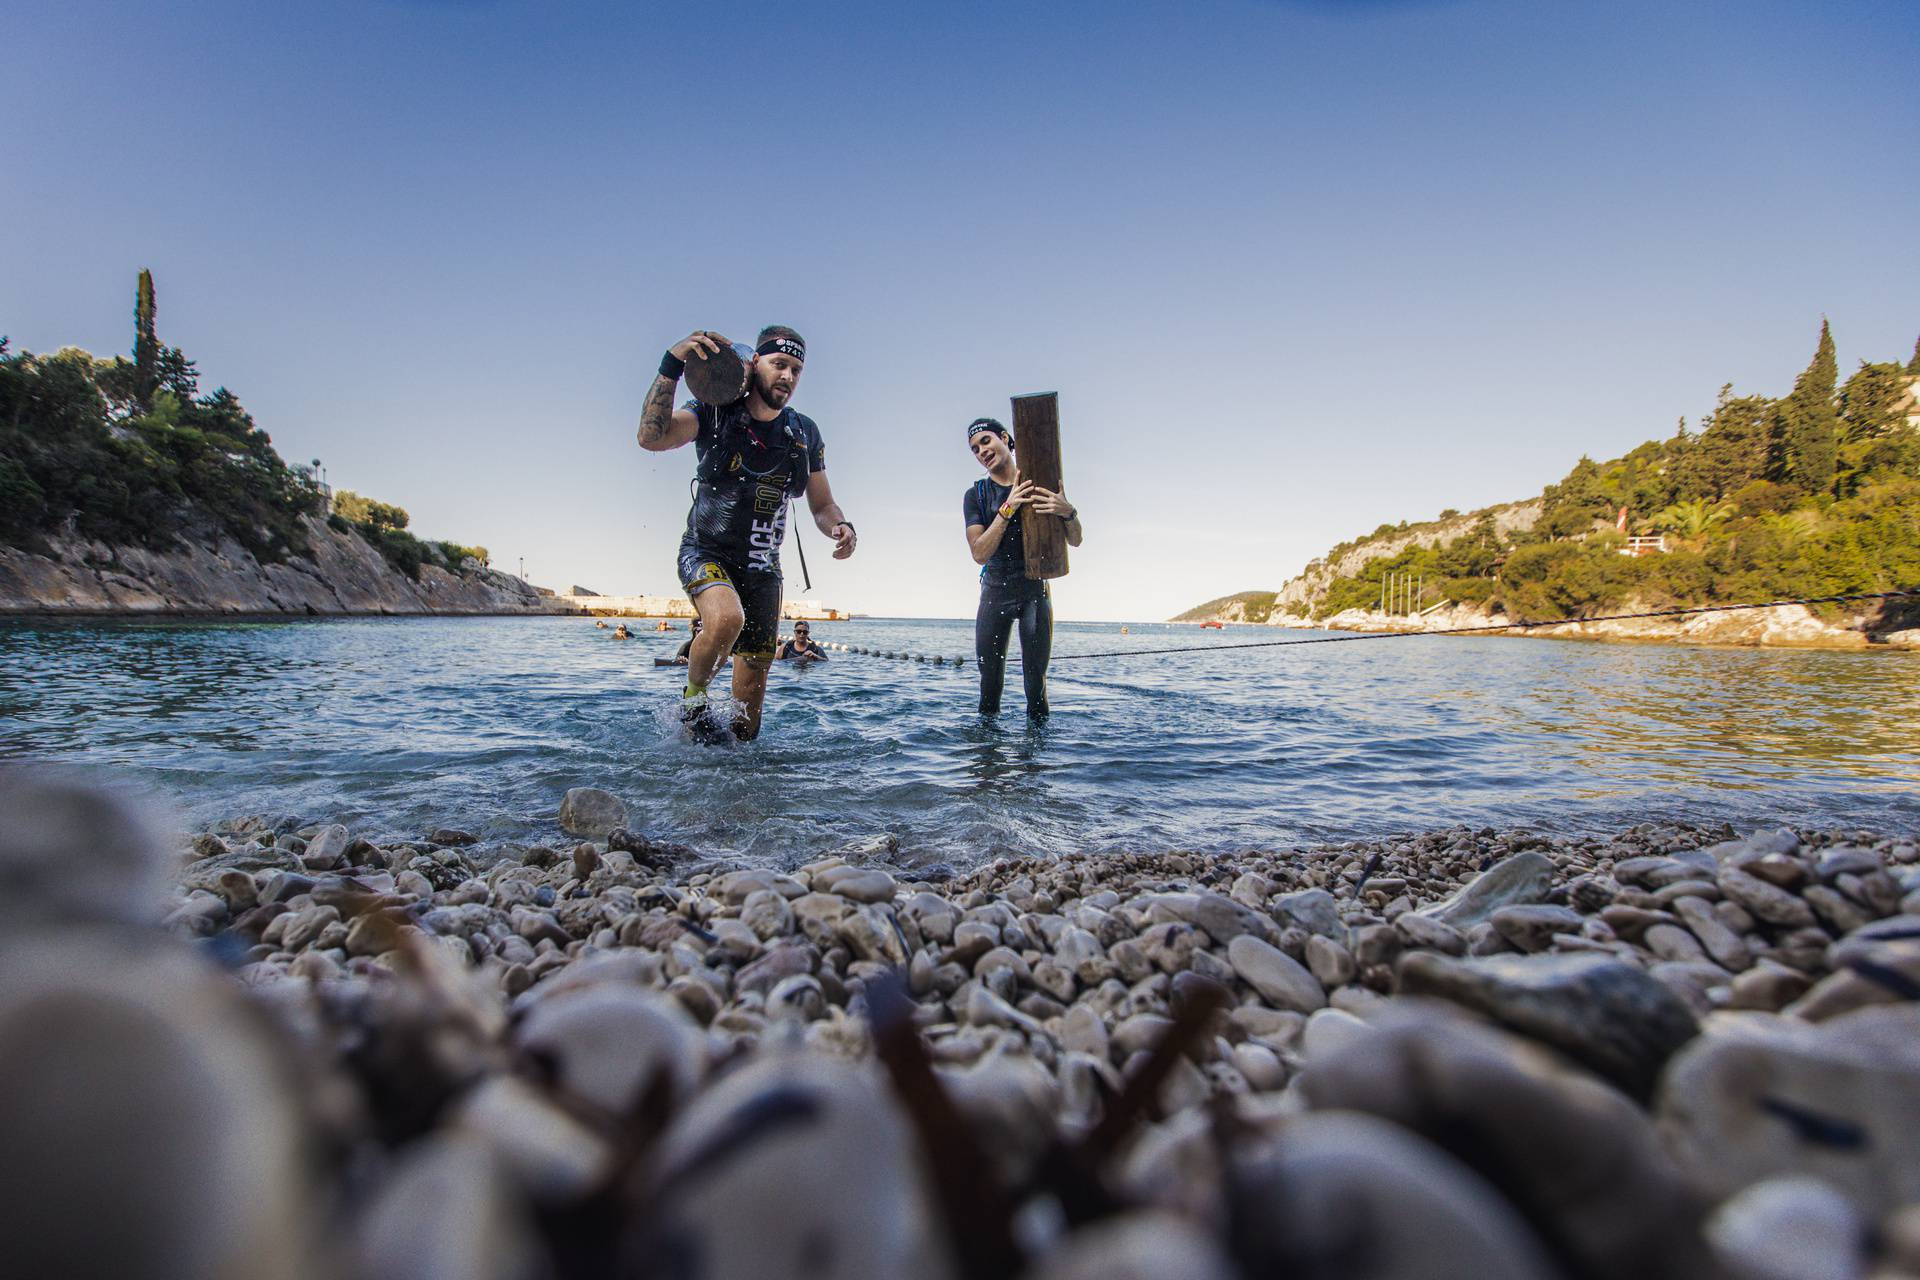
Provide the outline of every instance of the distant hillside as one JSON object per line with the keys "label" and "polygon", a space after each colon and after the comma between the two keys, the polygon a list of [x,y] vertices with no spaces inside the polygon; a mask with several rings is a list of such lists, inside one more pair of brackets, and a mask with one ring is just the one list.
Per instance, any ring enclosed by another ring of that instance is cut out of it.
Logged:
{"label": "distant hillside", "polygon": [[[1633,606],[1647,609],[1920,587],[1920,343],[1909,362],[1864,363],[1840,384],[1830,332],[1823,323],[1813,359],[1785,397],[1733,396],[1729,385],[1695,432],[1686,427],[1604,463],[1585,457],[1539,497],[1414,524],[1389,525],[1333,548],[1274,593],[1267,621],[1298,623],[1378,608],[1386,582],[1417,584],[1397,597],[1397,614],[1451,606],[1518,621],[1572,620]],[[1180,614],[1181,621],[1225,616],[1235,602],[1263,596],[1249,591]]]}
{"label": "distant hillside", "polygon": [[1212,600],[1169,619],[1174,622],[1194,622],[1212,620],[1257,623],[1266,622],[1273,609],[1277,593],[1270,591],[1247,591]]}
{"label": "distant hillside", "polygon": [[1319,611],[1337,582],[1367,578],[1366,565],[1375,560],[1391,561],[1411,551],[1446,546],[1466,536],[1488,521],[1496,538],[1507,540],[1529,533],[1542,515],[1543,501],[1537,498],[1459,513],[1452,511],[1433,521],[1382,526],[1365,537],[1338,545],[1314,560],[1275,594],[1275,607],[1280,614],[1303,618],[1325,615]]}
{"label": "distant hillside", "polygon": [[332,504],[315,467],[289,468],[234,394],[224,387],[201,395],[195,362],[157,340],[152,277],[142,271],[136,298],[134,358],[101,359],[72,346],[47,357],[13,350],[0,336],[0,610],[383,612],[523,612],[548,608],[524,582],[489,571],[486,548],[416,538],[402,509],[344,493]]}

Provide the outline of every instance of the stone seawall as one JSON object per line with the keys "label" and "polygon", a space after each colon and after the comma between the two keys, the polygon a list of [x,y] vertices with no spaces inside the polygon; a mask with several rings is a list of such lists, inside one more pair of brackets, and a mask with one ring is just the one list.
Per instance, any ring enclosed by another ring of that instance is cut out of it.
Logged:
{"label": "stone seawall", "polygon": [[321,520],[303,518],[309,541],[308,556],[265,565],[233,540],[186,544],[164,551],[77,541],[54,543],[51,556],[0,547],[0,614],[246,614],[308,616],[336,615],[507,614],[565,613],[574,611],[515,577],[490,570],[458,574],[432,566],[423,567],[417,580],[406,577],[356,534],[336,531]]}

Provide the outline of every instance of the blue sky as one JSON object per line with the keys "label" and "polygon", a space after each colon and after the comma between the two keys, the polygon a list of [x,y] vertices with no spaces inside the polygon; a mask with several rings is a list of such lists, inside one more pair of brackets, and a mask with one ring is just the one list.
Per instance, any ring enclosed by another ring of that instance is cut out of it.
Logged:
{"label": "blue sky", "polygon": [[[419,533],[483,545],[542,585],[669,593],[693,454],[646,455],[633,444],[636,413],[662,347],[698,326],[744,337],[768,321],[800,328],[812,357],[795,403],[822,425],[834,489],[863,536],[856,559],[835,564],[807,526],[816,598],[869,613],[968,616],[977,593],[961,534],[960,497],[975,475],[962,425],[1024,391],[1060,392],[1068,494],[1084,509],[1087,539],[1055,594],[1062,618],[1158,618],[1230,590],[1275,587],[1326,546],[1385,522],[1530,495],[1584,452],[1606,457],[1708,410],[1720,385],[1783,393],[1830,316],[1843,360],[1906,358],[1920,329],[1918,10],[1912,3],[1199,0],[1187,4],[642,6],[499,3],[78,3],[13,10],[0,49],[0,330],[26,349],[126,350],[135,273],[155,270],[162,336],[239,394],[290,461],[321,457],[334,482],[407,507]],[[790,549],[788,596],[803,595]]]}

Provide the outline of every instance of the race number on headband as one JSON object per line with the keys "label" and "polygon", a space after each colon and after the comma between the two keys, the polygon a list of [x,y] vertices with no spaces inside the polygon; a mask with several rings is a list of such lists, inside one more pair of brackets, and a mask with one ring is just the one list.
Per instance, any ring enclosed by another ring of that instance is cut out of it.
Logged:
{"label": "race number on headband", "polygon": [[784,354],[802,362],[805,360],[805,344],[797,340],[785,337],[773,337],[760,344],[756,350],[756,355]]}

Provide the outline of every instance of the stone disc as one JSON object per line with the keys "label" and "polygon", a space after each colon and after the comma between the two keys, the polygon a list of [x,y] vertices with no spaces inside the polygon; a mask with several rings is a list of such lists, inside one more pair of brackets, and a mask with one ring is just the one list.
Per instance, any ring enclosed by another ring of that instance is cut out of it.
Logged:
{"label": "stone disc", "polygon": [[747,386],[747,364],[735,349],[723,346],[711,356],[692,355],[686,362],[685,378],[689,389],[697,399],[710,405],[721,406],[733,403],[744,396]]}

